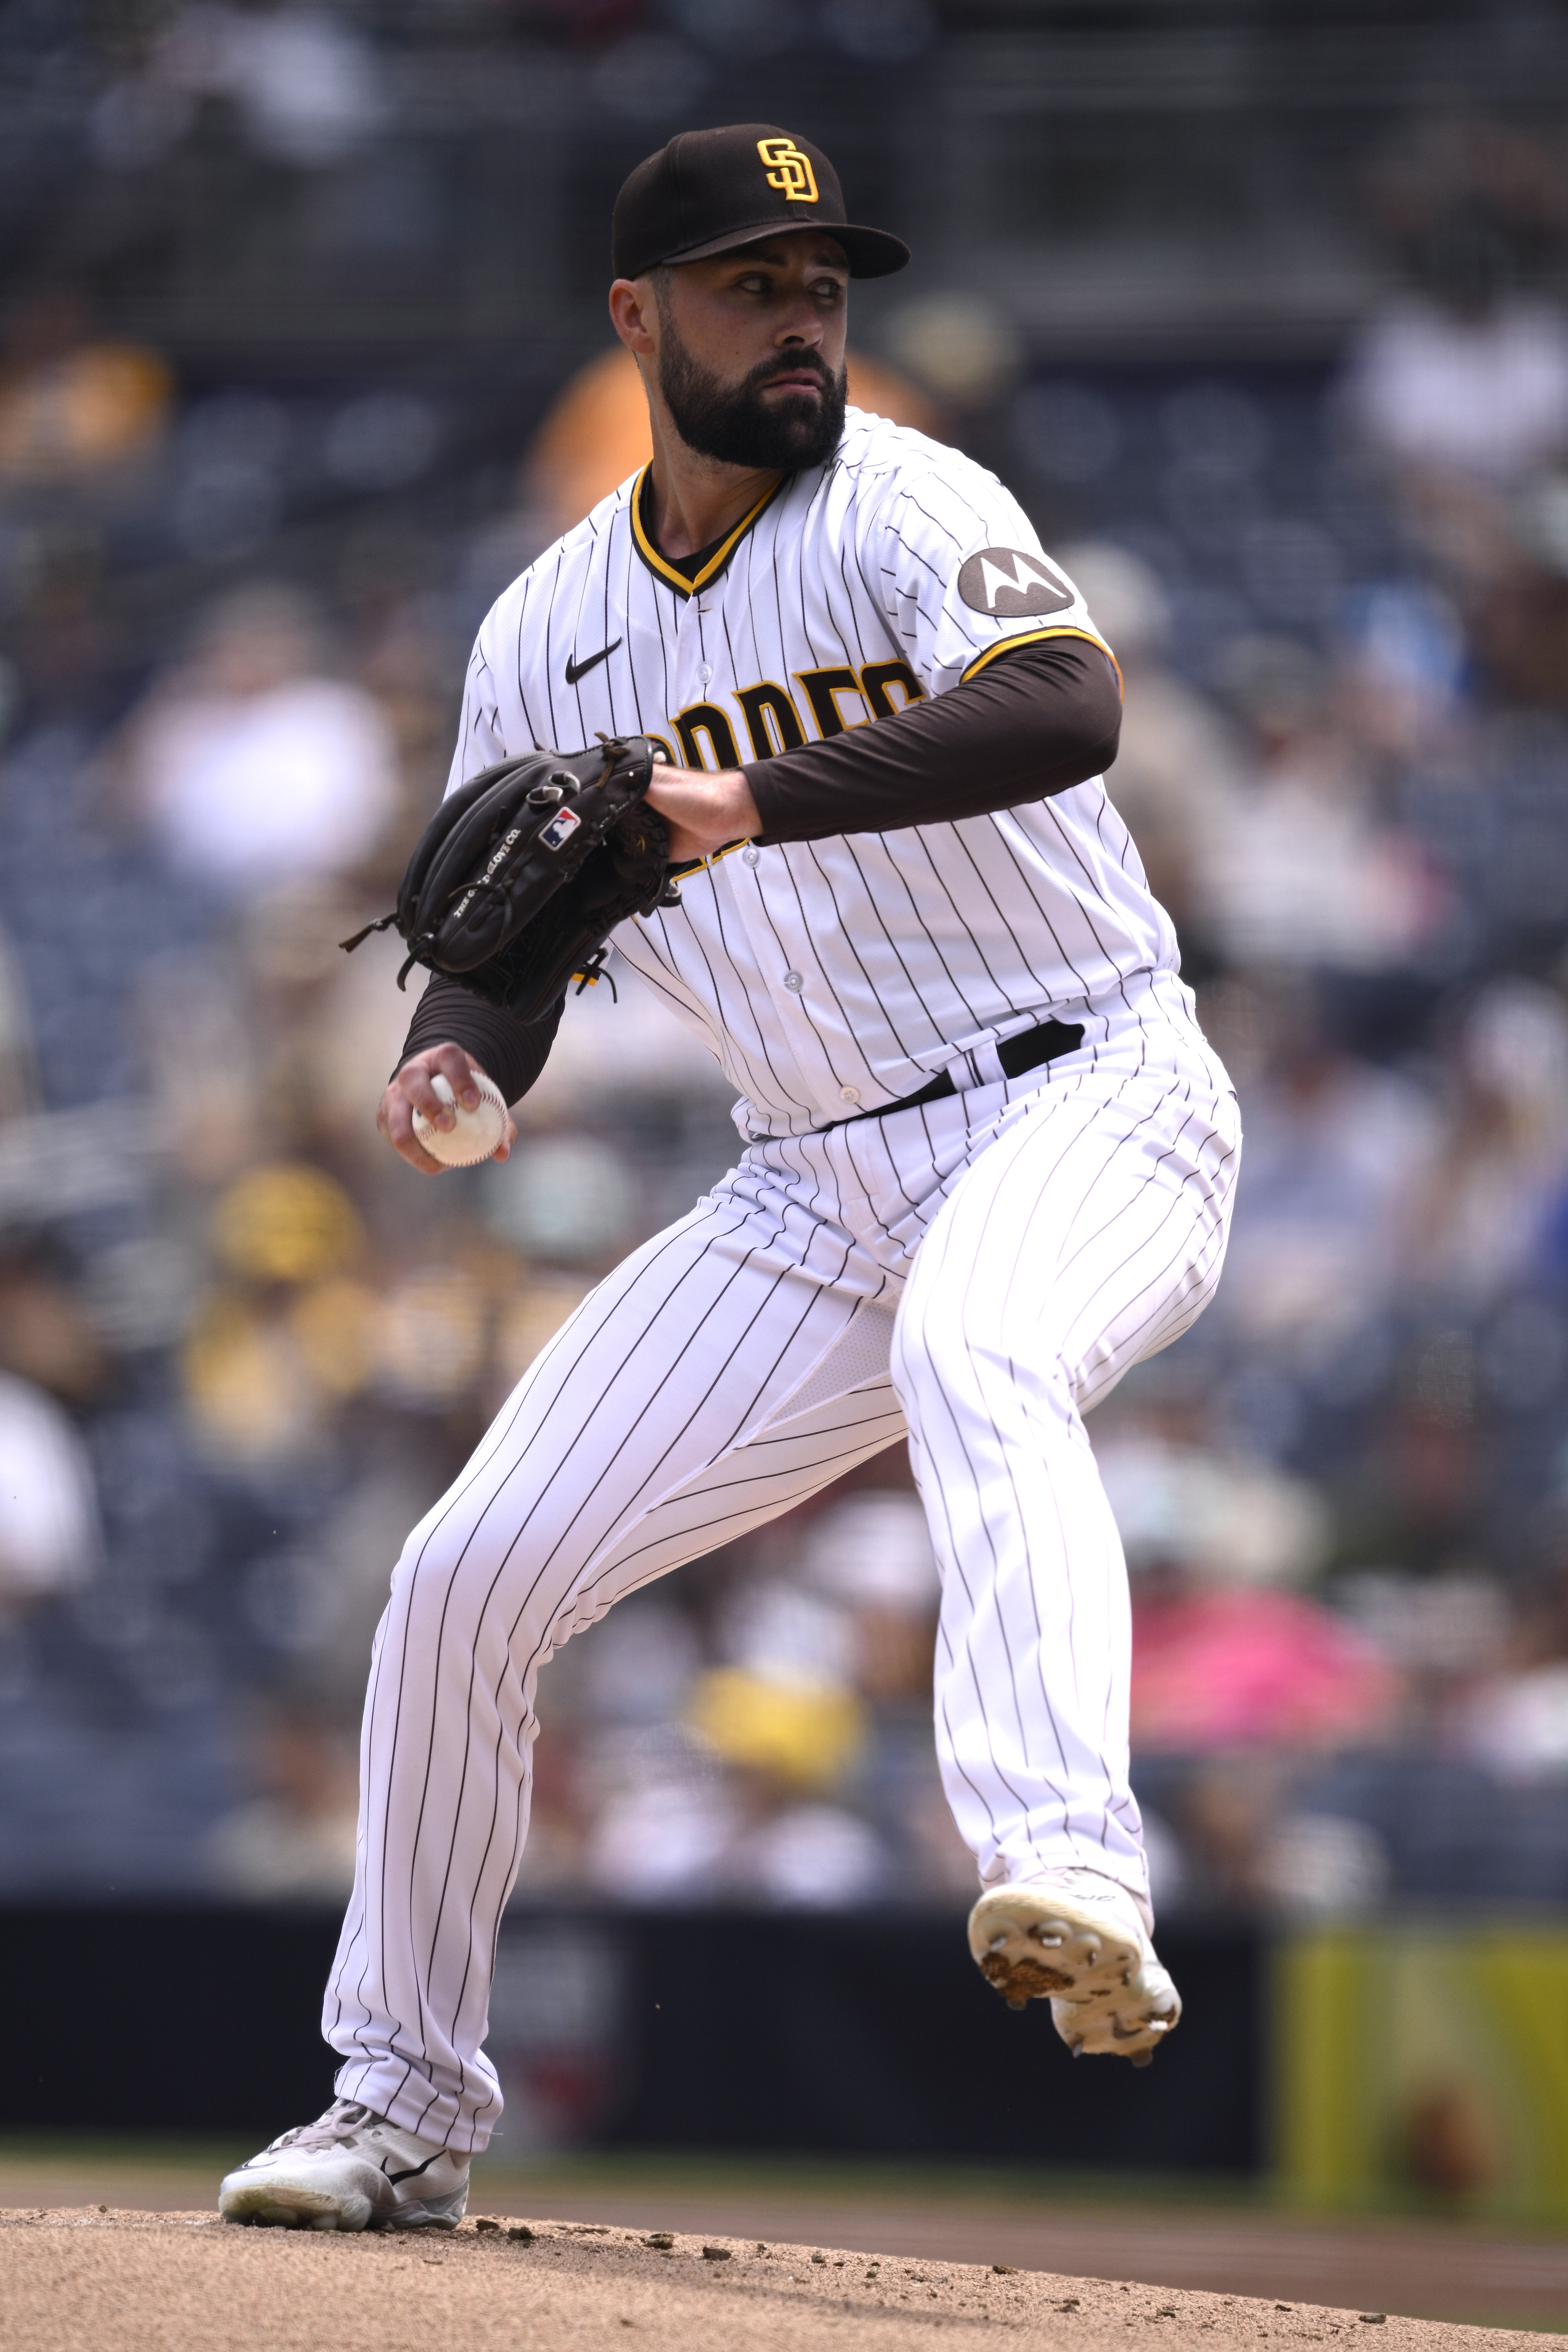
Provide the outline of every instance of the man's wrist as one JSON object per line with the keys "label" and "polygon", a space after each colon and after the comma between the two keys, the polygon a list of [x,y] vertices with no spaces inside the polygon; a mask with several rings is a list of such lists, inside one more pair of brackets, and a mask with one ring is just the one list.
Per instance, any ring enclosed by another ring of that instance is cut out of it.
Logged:
{"label": "man's wrist", "polygon": [[748,779],[741,770],[714,772],[700,769],[657,770],[647,795],[648,803],[667,819],[679,840],[676,853],[706,856],[739,839],[750,838],[761,823]]}
{"label": "man's wrist", "polygon": [[743,769],[726,772],[730,822],[724,833],[724,842],[748,838],[761,829],[761,819],[746,772]]}

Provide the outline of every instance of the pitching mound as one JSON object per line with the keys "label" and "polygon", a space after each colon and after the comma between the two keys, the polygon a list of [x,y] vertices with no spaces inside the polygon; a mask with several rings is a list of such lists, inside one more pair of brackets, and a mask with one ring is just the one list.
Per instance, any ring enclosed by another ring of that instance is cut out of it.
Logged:
{"label": "pitching mound", "polygon": [[577,2352],[629,2339],[673,2352],[872,2352],[954,2337],[1089,2352],[1108,2345],[1209,2347],[1268,2343],[1270,2352],[1309,2344],[1391,2352],[1517,2352],[1546,2336],[1015,2270],[566,2222],[469,2220],[457,2232],[346,2236],[233,2228],[211,2215],[69,2210],[0,2211],[0,2299],[7,2352],[416,2352],[442,2344],[474,2352]]}

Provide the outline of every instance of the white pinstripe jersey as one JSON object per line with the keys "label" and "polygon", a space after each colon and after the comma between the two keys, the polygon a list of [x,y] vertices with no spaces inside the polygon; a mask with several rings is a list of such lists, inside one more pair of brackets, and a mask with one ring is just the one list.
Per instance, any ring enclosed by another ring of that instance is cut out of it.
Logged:
{"label": "white pinstripe jersey", "polygon": [[[958,452],[853,408],[832,463],[784,479],[689,583],[660,556],[641,525],[636,476],[545,552],[501,596],[479,628],[450,784],[533,747],[581,750],[600,731],[652,733],[685,765],[731,766],[884,717],[913,699],[948,690],[1008,646],[1060,634],[1099,638],[1077,590],[1046,562],[1024,513],[996,478]],[[614,944],[663,1000],[710,1046],[742,1097],[735,1114],[743,1136],[797,1134],[905,1097],[970,1052],[1056,1016],[1121,1002],[1140,976],[1176,968],[1176,940],[1122,822],[1097,778],[1045,801],[952,823],[723,852],[681,877],[681,905],[620,926]]]}

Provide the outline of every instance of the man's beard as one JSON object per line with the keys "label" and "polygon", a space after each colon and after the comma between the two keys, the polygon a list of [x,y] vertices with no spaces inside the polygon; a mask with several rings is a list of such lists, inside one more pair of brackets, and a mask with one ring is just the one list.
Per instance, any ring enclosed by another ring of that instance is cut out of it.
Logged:
{"label": "man's beard", "polygon": [[[794,472],[826,464],[837,449],[843,429],[847,394],[847,370],[835,375],[814,352],[779,353],[759,362],[739,386],[726,386],[695,360],[667,316],[659,356],[659,388],[681,439],[697,453],[743,467]],[[763,388],[778,376],[804,370],[816,373],[824,388],[820,398],[792,393],[764,402]]]}

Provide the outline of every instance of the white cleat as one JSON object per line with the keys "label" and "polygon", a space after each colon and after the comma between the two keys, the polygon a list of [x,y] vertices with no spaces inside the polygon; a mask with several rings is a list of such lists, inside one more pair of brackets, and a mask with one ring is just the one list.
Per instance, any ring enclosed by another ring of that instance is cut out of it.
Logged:
{"label": "white cleat", "polygon": [[220,2183],[219,2212],[229,2222],[355,2232],[369,2228],[454,2228],[464,2213],[468,2199],[469,2158],[419,2138],[360,2105],[340,2099],[315,2123],[286,2132]]}
{"label": "white cleat", "polygon": [[984,1974],[1013,2008],[1021,2009],[1032,1999],[1049,1997],[1055,2028],[1074,2054],[1117,2054],[1144,2066],[1181,2017],[1181,1997],[1159,1959],[1133,1897],[1117,1883],[1089,1869],[1065,1868],[1040,1880],[994,1889],[982,1895],[971,1913],[968,1930],[971,1953]]}

